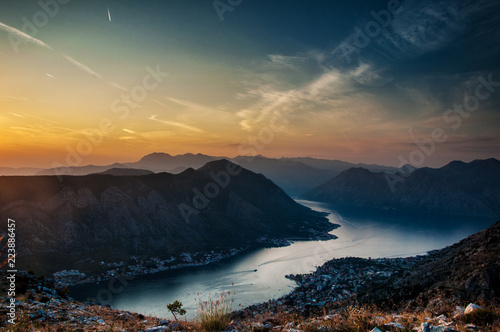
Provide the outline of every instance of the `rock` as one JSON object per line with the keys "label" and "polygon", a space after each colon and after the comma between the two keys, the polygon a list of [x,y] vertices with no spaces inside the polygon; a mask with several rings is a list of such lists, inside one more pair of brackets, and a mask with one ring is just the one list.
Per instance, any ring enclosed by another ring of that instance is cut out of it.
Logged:
{"label": "rock", "polygon": [[182,329],[182,325],[179,323],[173,322],[175,323],[173,323],[168,327],[167,331],[172,330],[178,330]]}
{"label": "rock", "polygon": [[169,328],[164,326],[155,326],[157,327],[153,327],[140,331],[143,332],[162,332],[169,331]]}
{"label": "rock", "polygon": [[384,324],[385,327],[394,327],[400,329],[405,329],[405,328],[401,323],[392,322]]}
{"label": "rock", "polygon": [[460,306],[456,306],[456,310],[453,312],[452,317],[454,319],[456,319],[464,315],[464,308]]}
{"label": "rock", "polygon": [[253,329],[257,328],[261,329],[266,328],[266,324],[265,326],[264,324],[259,322],[254,322],[256,323],[252,323],[251,325]]}
{"label": "rock", "polygon": [[475,311],[480,309],[484,309],[484,308],[478,305],[471,303],[466,307],[466,308],[464,312],[464,314],[468,314]]}
{"label": "rock", "polygon": [[420,328],[418,328],[418,331],[421,332],[456,332],[455,330],[449,327],[445,326],[434,326],[427,322],[421,324]]}
{"label": "rock", "polygon": [[437,319],[440,324],[445,324],[443,323],[448,322],[448,318],[443,314],[441,315],[435,318]]}
{"label": "rock", "polygon": [[431,325],[427,322],[424,323],[423,322],[418,330],[420,332],[430,332],[430,327]]}

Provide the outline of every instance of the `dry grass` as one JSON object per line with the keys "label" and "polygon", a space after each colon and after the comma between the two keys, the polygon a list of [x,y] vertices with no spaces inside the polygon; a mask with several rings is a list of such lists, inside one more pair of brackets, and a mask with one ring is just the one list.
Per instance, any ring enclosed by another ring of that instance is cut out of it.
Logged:
{"label": "dry grass", "polygon": [[[301,331],[307,332],[324,331],[347,332],[367,332],[376,327],[383,331],[411,332],[416,327],[420,327],[422,323],[427,322],[436,326],[442,324],[435,319],[428,318],[437,316],[432,311],[420,312],[411,311],[403,312],[396,314],[383,311],[373,306],[348,306],[327,316],[328,320],[321,317],[306,320],[296,315],[290,314],[281,314],[278,316],[279,324],[283,326],[282,330],[286,330],[285,327],[288,323],[292,322],[295,327]],[[452,320],[457,324],[453,328],[458,331],[466,331],[466,324],[471,322],[471,318],[480,331],[489,332],[500,332],[500,308],[494,307],[486,307],[484,311],[479,311],[474,315],[467,318],[463,316]],[[451,306],[446,308],[448,311],[439,313],[445,315],[450,322],[454,311]],[[400,329],[395,327],[383,326],[389,322],[400,323],[404,328]]]}
{"label": "dry grass", "polygon": [[230,291],[220,293],[219,299],[212,299],[210,295],[208,301],[199,300],[198,322],[201,330],[206,331],[221,331],[227,328],[230,322],[230,316],[232,309],[234,298]]}

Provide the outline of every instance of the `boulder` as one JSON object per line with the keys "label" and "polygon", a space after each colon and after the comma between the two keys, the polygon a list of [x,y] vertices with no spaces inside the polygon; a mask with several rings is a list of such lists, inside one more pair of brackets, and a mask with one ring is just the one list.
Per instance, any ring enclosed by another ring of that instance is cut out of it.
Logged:
{"label": "boulder", "polygon": [[466,308],[464,312],[464,314],[468,314],[475,311],[480,309],[484,309],[484,308],[478,305],[471,303],[466,307]]}

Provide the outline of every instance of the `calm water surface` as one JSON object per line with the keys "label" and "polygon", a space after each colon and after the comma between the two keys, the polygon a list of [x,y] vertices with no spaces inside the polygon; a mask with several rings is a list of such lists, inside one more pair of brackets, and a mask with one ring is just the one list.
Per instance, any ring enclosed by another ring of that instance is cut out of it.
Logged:
{"label": "calm water surface", "polygon": [[[297,201],[317,211],[329,212],[328,220],[342,226],[330,232],[336,235],[339,239],[327,241],[298,241],[288,247],[253,250],[221,262],[202,267],[197,267],[161,272],[153,275],[137,276],[119,293],[114,295],[107,303],[116,308],[164,318],[171,318],[165,305],[179,299],[183,303],[189,317],[194,317],[200,298],[206,300],[209,296],[216,297],[223,291],[235,292],[233,308],[237,309],[239,305],[245,306],[279,297],[288,293],[293,289],[295,283],[285,278],[286,274],[308,273],[314,271],[316,267],[331,259],[349,256],[380,258],[385,257],[402,257],[423,254],[430,250],[442,248],[491,225],[496,221],[480,218],[447,218],[432,216],[412,216],[370,211],[338,212],[327,204],[308,201]],[[103,283],[72,287],[72,296],[78,299],[96,298],[100,291],[108,289],[108,281]]]}

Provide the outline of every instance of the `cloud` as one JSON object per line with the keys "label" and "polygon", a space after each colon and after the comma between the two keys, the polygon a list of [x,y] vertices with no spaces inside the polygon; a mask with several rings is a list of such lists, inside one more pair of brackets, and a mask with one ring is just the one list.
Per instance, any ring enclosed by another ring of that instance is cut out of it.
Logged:
{"label": "cloud", "polygon": [[298,56],[287,56],[275,54],[270,54],[272,55],[268,55],[269,60],[268,64],[270,68],[271,67],[275,69],[289,69],[296,70],[299,65],[303,64],[304,60],[305,60],[304,57]]}
{"label": "cloud", "polygon": [[458,3],[454,1],[429,2],[421,1],[407,1],[402,6],[401,13],[396,15],[392,21],[390,29],[384,30],[383,36],[397,49],[400,56],[406,56],[413,57],[422,55],[445,47],[458,37],[465,29],[467,21],[467,16],[461,11]]}
{"label": "cloud", "polygon": [[204,133],[204,131],[202,129],[179,122],[173,121],[162,120],[158,119],[156,115],[153,115],[148,118],[148,119],[171,126],[173,126],[181,128],[200,133]]}
{"label": "cloud", "polygon": [[373,86],[380,86],[386,84],[392,80],[392,78],[385,76],[379,75],[383,70],[374,70],[372,65],[365,63],[361,62],[358,67],[350,72],[351,79],[352,79],[360,84],[364,85]]}
{"label": "cloud", "polygon": [[279,83],[275,85],[267,84],[249,89],[246,93],[239,94],[238,99],[242,101],[250,101],[249,105],[240,109],[236,114],[241,118],[240,125],[242,129],[250,131],[261,127],[274,116],[293,115],[307,118],[309,113],[330,117],[336,118],[336,126],[345,121],[347,111],[353,116],[365,112],[360,106],[364,103],[368,95],[363,89],[363,86],[378,87],[390,82],[391,78],[383,75],[383,69],[376,69],[370,64],[363,63],[351,70],[347,69],[325,69],[318,75],[304,84],[292,88],[286,89]]}

